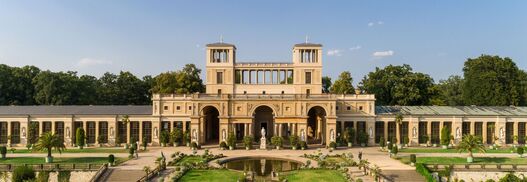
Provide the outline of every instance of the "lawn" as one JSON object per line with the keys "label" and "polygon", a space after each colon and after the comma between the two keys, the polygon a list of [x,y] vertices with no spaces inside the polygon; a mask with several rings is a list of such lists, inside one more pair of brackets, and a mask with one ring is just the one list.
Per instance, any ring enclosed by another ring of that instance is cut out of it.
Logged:
{"label": "lawn", "polygon": [[[474,157],[474,162],[469,164],[526,164],[527,162],[527,158],[521,158],[515,157],[511,158],[503,157]],[[432,164],[468,164],[465,157],[417,157],[417,163]],[[406,157],[397,157],[397,159],[406,164],[410,164],[409,156],[404,156]]]}
{"label": "lawn", "polygon": [[176,163],[177,165],[194,164],[198,162],[205,162],[205,159],[200,156],[186,156],[184,157]]}
{"label": "lawn", "polygon": [[298,170],[285,173],[285,178],[289,182],[303,182],[307,181],[312,182],[324,182],[328,181],[335,182],[346,182],[346,178],[338,171],[334,170],[322,169],[317,169],[313,170]]}
{"label": "lawn", "polygon": [[339,157],[331,156],[332,157],[327,157],[323,160],[325,161],[330,165],[335,165],[343,163],[345,163],[349,165],[351,165],[352,161],[350,161],[343,157]]}
{"label": "lawn", "polygon": [[[99,164],[108,162],[108,158],[106,157],[84,157],[80,158],[54,158],[53,164],[54,163],[65,163],[67,164],[74,163],[78,164],[83,163],[95,163]],[[17,157],[9,158],[9,157],[5,159],[0,159],[0,164],[44,164],[45,162],[45,158],[43,157]],[[124,158],[116,158],[116,163],[120,163],[127,160]]]}
{"label": "lawn", "polygon": [[[452,149],[433,148],[405,148],[398,151],[401,153],[458,153],[458,150],[454,148]],[[487,148],[486,153],[511,153],[512,148],[502,148],[495,150],[488,149]],[[476,150],[475,153],[477,153]]]}
{"label": "lawn", "polygon": [[[125,149],[121,148],[86,148],[82,149],[74,148],[69,148],[65,150],[64,149],[63,153],[109,153],[107,154],[114,153],[125,153],[129,152]],[[17,149],[13,152],[16,154],[17,153],[45,153],[47,152],[36,151],[25,149]],[[8,148],[8,154],[12,153]]]}
{"label": "lawn", "polygon": [[177,181],[186,182],[202,181],[205,182],[229,182],[236,181],[239,179],[244,179],[243,173],[241,172],[234,171],[228,170],[190,170],[179,180]]}

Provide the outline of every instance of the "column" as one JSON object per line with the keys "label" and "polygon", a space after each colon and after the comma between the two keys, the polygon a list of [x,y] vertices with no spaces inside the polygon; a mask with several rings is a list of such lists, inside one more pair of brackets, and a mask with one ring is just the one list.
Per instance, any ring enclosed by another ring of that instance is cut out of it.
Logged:
{"label": "column", "polygon": [[127,142],[125,142],[130,144],[131,142],[131,123],[130,122],[126,125],[127,129]]}
{"label": "column", "polygon": [[384,131],[384,140],[386,141],[390,141],[390,139],[388,137],[388,124],[389,122],[388,121],[384,121],[384,129],[383,127]]}
{"label": "column", "polygon": [[475,122],[473,121],[469,121],[470,125],[469,127],[470,129],[470,133],[471,135],[475,135]]}
{"label": "column", "polygon": [[[39,125],[39,136],[43,134],[43,130],[44,126],[43,128],[43,122],[42,121],[38,121]],[[27,131],[29,131],[28,129]]]}
{"label": "column", "polygon": [[282,129],[283,131],[283,126],[281,122],[278,126],[279,128],[278,127],[279,136],[282,137],[283,136],[283,132]]}
{"label": "column", "polygon": [[439,130],[439,136],[440,140],[438,141],[440,141],[438,146],[441,146],[441,136],[442,138],[441,133],[442,129],[444,125],[444,121],[440,121]]}
{"label": "column", "polygon": [[253,130],[252,125],[250,122],[248,125],[248,133],[249,135],[253,135],[254,138],[255,136],[253,134],[254,128]]}
{"label": "column", "polygon": [[482,138],[483,144],[487,144],[487,123],[485,120],[482,125],[483,125],[482,128]]}
{"label": "column", "polygon": [[432,137],[432,123],[431,121],[427,121],[427,131],[428,139],[428,143],[431,143]]}
{"label": "column", "polygon": [[95,139],[96,139],[95,143],[98,144],[99,144],[98,139],[100,134],[99,131],[99,122],[101,121],[95,121],[95,137],[96,135]]}
{"label": "column", "polygon": [[51,121],[51,133],[55,134],[55,121]]}
{"label": "column", "polygon": [[[12,128],[11,124],[12,126],[11,122],[13,121],[7,121],[7,136],[9,136],[7,137],[11,136],[11,126]],[[11,145],[11,141],[8,137],[8,139],[7,145],[10,146]]]}
{"label": "column", "polygon": [[401,144],[404,142],[400,140],[402,140],[400,136],[401,132],[400,134],[401,124],[403,123],[399,124],[396,122],[395,121],[396,129],[396,138],[397,142],[395,143]]}
{"label": "column", "polygon": [[[518,125],[518,121],[513,121],[513,141],[514,140],[514,136],[520,137],[518,135],[519,126]],[[516,140],[514,141],[513,142],[513,144],[518,144],[518,141]]]}
{"label": "column", "polygon": [[138,140],[140,143],[140,145],[143,141],[143,125],[142,121],[138,121],[139,125],[139,136]]}

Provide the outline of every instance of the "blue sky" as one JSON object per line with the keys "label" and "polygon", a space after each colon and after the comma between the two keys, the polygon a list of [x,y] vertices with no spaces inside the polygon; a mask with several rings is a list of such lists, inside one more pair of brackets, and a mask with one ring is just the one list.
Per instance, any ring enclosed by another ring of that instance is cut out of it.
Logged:
{"label": "blue sky", "polygon": [[221,34],[226,42],[236,44],[238,50],[237,61],[291,61],[291,49],[293,44],[303,42],[307,34],[311,42],[322,43],[324,47],[324,74],[336,78],[341,71],[350,71],[356,84],[371,70],[391,64],[409,64],[417,71],[429,74],[437,81],[454,74],[462,74],[461,69],[466,58],[487,54],[511,57],[523,69],[527,69],[527,1],[492,1],[488,0],[458,1],[308,1],[156,1],[105,1],[22,1],[0,0],[0,63],[14,66],[33,65],[54,71],[74,70],[82,74],[101,75],[107,71],[116,73],[122,70],[128,70],[139,76],[156,75],[161,72],[179,69],[186,63],[195,63],[204,70],[204,44],[218,41]]}

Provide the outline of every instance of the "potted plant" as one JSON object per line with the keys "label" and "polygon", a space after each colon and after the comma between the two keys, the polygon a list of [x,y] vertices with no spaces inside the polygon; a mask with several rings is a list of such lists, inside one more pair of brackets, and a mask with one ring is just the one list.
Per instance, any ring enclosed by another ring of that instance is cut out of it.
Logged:
{"label": "potted plant", "polygon": [[228,146],[227,145],[223,140],[221,143],[220,141],[220,149],[223,150],[227,149]]}
{"label": "potted plant", "polygon": [[174,143],[172,144],[176,147],[180,145],[178,144],[180,144],[183,137],[183,133],[181,129],[179,128],[177,128],[174,130],[173,139],[174,137],[173,141]]}
{"label": "potted plant", "polygon": [[292,148],[292,150],[297,150],[297,149],[299,145],[299,137],[295,135],[293,135],[289,137],[290,144]]}
{"label": "potted plant", "polygon": [[348,147],[352,147],[353,143],[355,139],[355,132],[354,128],[350,127],[348,127],[344,134],[346,136],[344,136],[347,142],[348,146]]}
{"label": "potted plant", "polygon": [[282,147],[283,143],[283,141],[282,137],[278,136],[274,136],[271,138],[271,142],[276,148],[278,150]]}
{"label": "potted plant", "polygon": [[457,147],[458,148],[458,152],[461,152],[468,151],[468,155],[467,160],[468,163],[472,163],[473,161],[473,150],[478,150],[482,152],[485,152],[485,148],[482,142],[480,137],[472,135],[466,135],[464,136],[463,136],[462,140]]}
{"label": "potted plant", "polygon": [[399,149],[397,148],[399,147],[392,147],[391,153],[392,155],[392,157],[396,157]]}
{"label": "potted plant", "polygon": [[450,140],[451,132],[449,127],[443,127],[441,130],[441,135],[440,142],[443,149],[448,149],[448,145],[450,144]]}
{"label": "potted plant", "polygon": [[385,149],[386,145],[386,142],[383,136],[381,136],[379,140],[379,144],[381,151]]}
{"label": "potted plant", "polygon": [[391,150],[393,149],[393,144],[391,142],[387,142],[387,145],[388,153],[391,154]]}
{"label": "potted plant", "polygon": [[167,130],[163,130],[162,132],[161,130],[160,138],[160,142],[162,147],[166,147],[166,145],[169,141],[170,134]]}
{"label": "potted plant", "polygon": [[329,146],[331,150],[335,150],[337,146],[338,145],[334,142],[330,142]]}
{"label": "potted plant", "polygon": [[100,135],[99,137],[98,135],[97,142],[100,148],[101,147],[102,147],[103,144],[106,140],[106,135]]}
{"label": "potted plant", "polygon": [[187,147],[190,146],[191,136],[190,138],[190,133],[187,129],[184,133],[184,139]]}
{"label": "potted plant", "polygon": [[115,161],[115,156],[112,154],[111,153],[108,157],[108,166],[113,166]]}
{"label": "potted plant", "polygon": [[407,147],[409,146],[409,137],[407,136],[405,136],[403,140],[404,146]]}
{"label": "potted plant", "polygon": [[76,133],[76,145],[77,145],[79,149],[83,149],[83,148],[85,144],[85,132],[83,128],[82,127],[78,127],[80,128],[77,128]]}
{"label": "potted plant", "polygon": [[5,146],[0,146],[0,150],[1,158],[4,159],[6,158],[7,151],[7,147]]}
{"label": "potted plant", "polygon": [[236,138],[234,132],[230,131],[232,132],[229,132],[227,139],[227,145],[229,146],[229,150],[234,150],[236,146]]}
{"label": "potted plant", "polygon": [[368,141],[368,137],[369,137],[367,133],[365,132],[359,132],[358,136],[358,140],[359,140],[361,146],[363,147],[367,146]]}
{"label": "potted plant", "polygon": [[146,151],[148,143],[147,142],[147,137],[145,137],[147,136],[143,137],[142,144],[143,150]]}
{"label": "potted plant", "polygon": [[194,150],[192,151],[197,150],[198,146],[196,142],[192,142],[191,145],[191,149]]}
{"label": "potted plant", "polygon": [[118,135],[115,139],[115,145],[116,147],[120,147],[121,141],[121,139]]}
{"label": "potted plant", "polygon": [[520,158],[522,158],[524,153],[524,148],[523,147],[519,147],[518,149],[517,147],[517,153]]}
{"label": "potted plant", "polygon": [[415,166],[416,160],[416,155],[415,154],[411,154],[410,157],[411,166]]}
{"label": "potted plant", "polygon": [[513,141],[514,143],[513,144],[513,148],[516,148],[518,146],[516,144],[518,143],[518,139],[519,139],[518,135],[514,135],[513,137]]}
{"label": "potted plant", "polygon": [[46,151],[47,153],[46,159],[46,163],[53,163],[52,150],[53,149],[57,150],[60,154],[66,148],[63,141],[59,137],[59,136],[50,132],[47,132],[40,136],[37,143],[33,148],[33,150],[38,151]]}
{"label": "potted plant", "polygon": [[302,141],[299,142],[301,149],[302,150],[304,150],[308,148],[307,143],[308,142]]}
{"label": "potted plant", "polygon": [[246,149],[247,150],[251,149],[253,140],[253,137],[249,135],[250,136],[245,136],[243,139],[244,145]]}

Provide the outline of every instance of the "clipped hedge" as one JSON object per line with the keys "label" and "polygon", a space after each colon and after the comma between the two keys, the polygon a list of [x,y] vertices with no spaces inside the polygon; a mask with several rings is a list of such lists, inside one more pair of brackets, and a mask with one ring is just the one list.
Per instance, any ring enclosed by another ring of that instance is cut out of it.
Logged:
{"label": "clipped hedge", "polygon": [[414,166],[416,167],[416,172],[417,172],[423,176],[427,182],[437,182],[437,180],[433,177],[428,168],[426,168],[422,163],[418,163]]}

